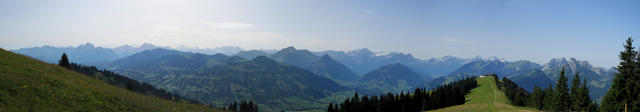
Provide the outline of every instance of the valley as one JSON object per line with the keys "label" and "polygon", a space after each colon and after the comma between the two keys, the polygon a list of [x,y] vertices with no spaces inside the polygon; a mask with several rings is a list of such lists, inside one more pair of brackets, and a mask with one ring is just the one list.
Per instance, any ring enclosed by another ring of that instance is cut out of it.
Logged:
{"label": "valley", "polygon": [[[124,50],[120,46],[120,51],[137,51],[134,49],[150,49],[137,52],[105,64],[98,64],[98,68],[105,68],[130,78],[144,82],[178,95],[216,107],[225,107],[234,101],[248,100],[255,101],[263,111],[291,110],[296,111],[323,110],[329,102],[337,102],[356,92],[365,95],[377,95],[389,92],[395,93],[404,91],[411,92],[415,88],[425,88],[430,89],[466,77],[478,76],[484,73],[497,73],[501,77],[509,77],[526,89],[531,92],[534,85],[541,87],[546,87],[556,81],[557,68],[566,67],[571,72],[579,72],[585,74],[590,86],[592,99],[597,101],[604,95],[602,91],[607,89],[612,73],[611,69],[604,69],[591,66],[588,62],[562,58],[554,59],[548,64],[542,65],[525,60],[517,61],[504,61],[495,57],[487,58],[464,59],[449,56],[438,59],[422,60],[412,57],[411,54],[391,53],[381,57],[366,48],[347,52],[333,51],[313,52],[306,50],[289,47],[269,53],[260,50],[240,51],[235,55],[217,54],[213,55],[175,50],[147,44],[143,47]],[[440,68],[444,67],[451,72],[439,77],[435,74],[444,71],[428,72],[431,67]],[[365,73],[354,71],[351,69],[365,66],[378,67],[374,69],[361,68],[370,71]],[[23,49],[19,52],[34,52],[28,50],[37,48]],[[437,63],[447,63],[454,66],[443,66]],[[24,53],[37,57],[41,54],[34,54]],[[71,56],[71,60],[82,59]]]}

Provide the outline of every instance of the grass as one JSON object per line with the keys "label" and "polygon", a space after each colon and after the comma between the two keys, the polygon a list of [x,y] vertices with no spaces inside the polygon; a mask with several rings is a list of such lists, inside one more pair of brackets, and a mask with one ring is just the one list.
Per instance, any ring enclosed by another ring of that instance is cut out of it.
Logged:
{"label": "grass", "polygon": [[96,79],[50,64],[46,63],[24,56],[9,52],[0,48],[0,112],[29,111],[49,111],[53,112],[64,111],[139,111],[157,112],[178,111],[195,111],[199,112],[210,111],[222,111],[222,110],[210,108],[203,105],[190,104],[182,102],[175,102],[132,92],[125,89],[116,87],[100,80]]}
{"label": "grass", "polygon": [[464,104],[440,109],[436,110],[433,110],[433,112],[515,112],[513,111],[520,112],[525,112],[538,111],[532,108],[526,107],[522,107],[510,105],[510,102],[502,91],[497,88],[495,83],[493,77],[482,77],[477,79],[479,86],[471,90],[471,91],[466,97],[467,102]]}

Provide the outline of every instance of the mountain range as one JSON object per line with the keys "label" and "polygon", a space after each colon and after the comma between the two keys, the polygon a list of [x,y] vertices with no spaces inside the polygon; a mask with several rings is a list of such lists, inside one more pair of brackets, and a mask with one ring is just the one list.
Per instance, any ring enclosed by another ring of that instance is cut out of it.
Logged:
{"label": "mountain range", "polygon": [[480,74],[495,73],[500,77],[506,77],[511,79],[521,87],[531,92],[535,85],[544,89],[549,85],[555,85],[560,71],[564,66],[567,78],[573,80],[574,73],[578,72],[581,78],[586,78],[591,94],[590,96],[594,99],[598,99],[603,96],[610,85],[613,75],[616,71],[615,69],[611,68],[594,67],[586,61],[580,61],[573,58],[568,59],[564,58],[555,58],[545,65],[540,65],[524,60],[511,62],[492,58],[484,60],[478,60],[464,65],[459,68],[447,76],[438,78],[420,85],[419,87],[433,88],[446,83],[466,77],[475,76],[479,76]]}
{"label": "mountain range", "polygon": [[594,67],[587,62],[571,58],[556,58],[545,64],[539,64],[526,60],[508,61],[494,57],[484,58],[478,57],[467,59],[449,56],[424,60],[416,58],[407,53],[393,52],[380,52],[376,53],[366,48],[349,51],[319,51],[315,52],[304,49],[289,47],[278,50],[245,50],[235,47],[218,47],[225,50],[216,51],[212,49],[204,50],[195,48],[178,50],[166,47],[160,47],[150,44],[144,44],[139,47],[123,46],[112,49],[108,48],[96,47],[89,43],[75,47],[56,47],[48,46],[17,49],[12,51],[51,63],[55,63],[62,52],[66,52],[72,61],[103,67],[136,80],[142,81],[188,98],[216,106],[226,105],[232,101],[241,100],[253,100],[262,105],[261,109],[274,111],[282,109],[287,110],[309,110],[320,109],[330,102],[336,102],[355,92],[370,95],[376,95],[387,92],[409,91],[417,87],[433,88],[466,77],[477,76],[481,74],[494,73],[501,77],[507,77],[530,92],[535,85],[545,89],[549,84],[554,84],[562,66],[566,69],[569,80],[573,79],[573,73],[578,72],[582,78],[586,78],[593,99],[599,99],[607,91],[616,70],[611,68]]}
{"label": "mountain range", "polygon": [[336,92],[346,91],[348,88],[340,85],[330,79],[315,74],[307,70],[294,66],[278,62],[265,56],[259,56],[251,60],[246,60],[240,57],[236,56],[229,57],[223,54],[210,55],[163,49],[154,49],[141,52],[115,61],[107,66],[117,72],[129,77],[149,83],[153,85],[201,102],[217,106],[221,106],[237,100],[253,100],[262,105],[266,105],[260,110],[273,111],[281,109],[294,110],[299,109],[318,108],[320,107],[309,107],[305,105],[289,105],[298,102],[302,102],[309,105],[316,105],[321,104],[316,100],[325,98]]}
{"label": "mountain range", "polygon": [[362,87],[369,87],[368,89],[378,90],[381,92],[390,92],[408,90],[413,87],[417,85],[426,81],[426,80],[416,77],[422,77],[418,74],[407,67],[398,63],[386,65],[371,71],[365,74],[361,79],[364,85],[368,85]]}
{"label": "mountain range", "polygon": [[62,53],[66,53],[70,55],[69,58],[74,60],[74,61],[79,63],[95,65],[107,63],[120,58],[112,49],[100,47],[96,47],[90,43],[85,43],[87,44],[80,45],[76,47],[55,47],[46,45],[41,47],[23,48],[14,50],[10,50],[16,53],[25,55],[44,61],[50,63],[57,63]]}

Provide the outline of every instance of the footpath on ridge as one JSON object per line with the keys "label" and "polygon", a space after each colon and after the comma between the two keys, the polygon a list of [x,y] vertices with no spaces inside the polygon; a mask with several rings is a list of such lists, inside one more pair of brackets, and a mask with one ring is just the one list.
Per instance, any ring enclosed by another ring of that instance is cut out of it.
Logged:
{"label": "footpath on ridge", "polygon": [[506,111],[513,112],[511,111],[524,112],[532,112],[537,110],[532,108],[526,107],[521,107],[510,105],[510,102],[502,91],[498,89],[494,81],[493,77],[482,77],[477,79],[479,86],[473,89],[472,89],[470,93],[466,95],[466,100],[465,104],[453,106],[436,110],[433,110],[433,112],[458,112],[462,111],[469,112],[469,111],[474,112],[485,112],[489,111],[493,112],[498,111]]}

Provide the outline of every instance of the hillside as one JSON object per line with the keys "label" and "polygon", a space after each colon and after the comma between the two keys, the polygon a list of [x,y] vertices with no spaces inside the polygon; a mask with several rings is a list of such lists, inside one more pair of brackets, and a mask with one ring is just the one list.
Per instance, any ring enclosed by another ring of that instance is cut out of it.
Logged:
{"label": "hillside", "polygon": [[41,111],[155,111],[222,111],[209,108],[205,106],[170,101],[158,98],[135,93],[122,88],[115,87],[103,81],[84,75],[50,64],[45,63],[28,57],[9,52],[5,50],[0,50],[0,81],[0,111],[32,111],[36,110]]}
{"label": "hillside", "polygon": [[359,76],[350,69],[341,63],[335,60],[329,55],[323,55],[319,57],[307,50],[302,49],[298,50],[293,47],[287,47],[273,54],[270,58],[279,62],[291,65],[308,70],[314,73],[327,78],[332,79],[339,82],[344,82],[355,81],[359,79]]}
{"label": "hillside", "polygon": [[397,63],[393,64],[386,65],[374,70],[369,72],[362,77],[361,80],[369,89],[377,90],[381,90],[380,92],[395,92],[409,89],[421,83],[425,82],[425,79],[420,78],[418,74],[402,64]]}
{"label": "hillside", "polygon": [[319,75],[324,76],[331,79],[342,81],[357,81],[360,77],[355,73],[342,64],[334,60],[329,56],[324,54],[321,58],[311,63],[309,70]]}
{"label": "hillside", "polygon": [[481,78],[477,78],[477,83],[478,81],[479,86],[471,90],[471,91],[466,97],[467,102],[464,104],[440,109],[431,111],[429,112],[462,112],[460,111],[469,112],[485,112],[492,111],[490,112],[499,111],[516,111],[523,112],[538,111],[531,108],[525,107],[521,107],[513,106],[509,104],[510,102],[502,91],[498,89],[493,79],[495,77],[483,77]]}
{"label": "hillside", "polygon": [[222,54],[214,55],[209,55],[176,51],[170,50],[156,49],[141,52],[122,59],[110,66],[117,73],[139,80],[146,82],[152,85],[200,102],[213,105],[218,107],[229,104],[234,101],[247,100],[251,100],[256,102],[260,105],[260,110],[266,111],[289,110],[302,110],[319,109],[325,101],[319,101],[334,94],[349,90],[347,88],[340,85],[332,80],[317,75],[307,70],[294,66],[278,62],[265,56],[259,56],[251,60],[245,60],[237,56],[229,57]]}
{"label": "hillside", "polygon": [[287,47],[271,55],[270,54],[270,58],[277,61],[295,66],[302,68],[308,68],[308,66],[312,64],[313,61],[318,59],[320,58],[308,50],[302,49],[298,50],[293,47]]}

